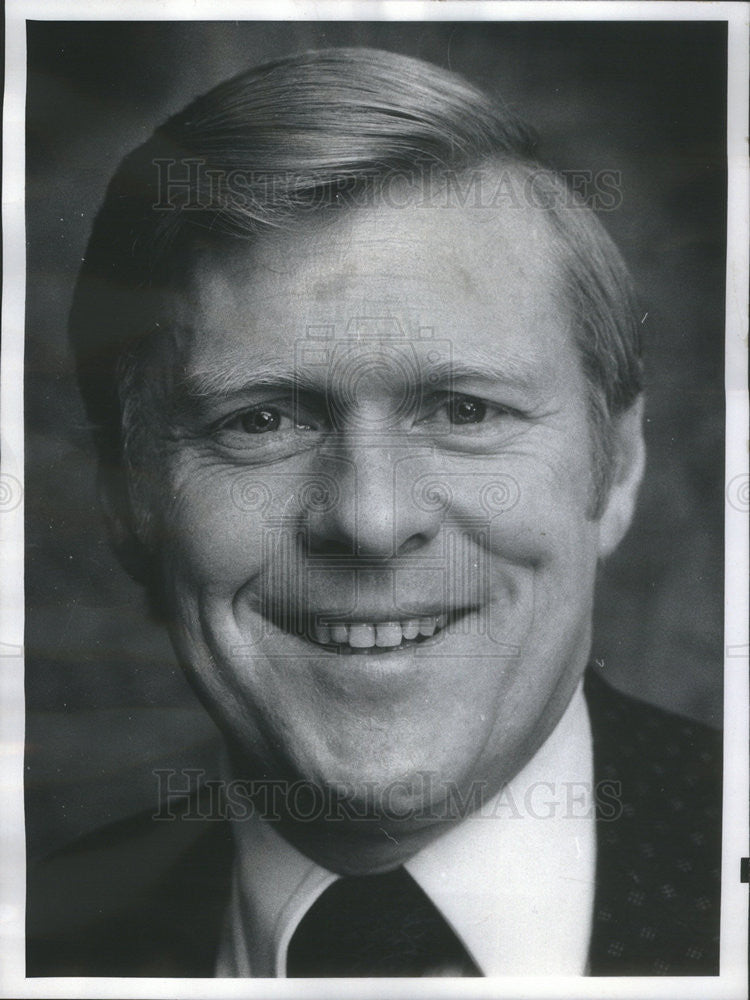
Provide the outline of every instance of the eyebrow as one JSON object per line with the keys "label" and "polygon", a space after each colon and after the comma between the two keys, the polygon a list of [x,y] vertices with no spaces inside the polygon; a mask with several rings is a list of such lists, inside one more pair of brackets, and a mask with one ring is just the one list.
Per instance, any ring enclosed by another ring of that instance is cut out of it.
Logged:
{"label": "eyebrow", "polygon": [[502,364],[490,358],[473,361],[447,361],[429,365],[424,372],[427,381],[446,384],[463,379],[504,384],[525,390],[531,390],[536,384],[527,365],[514,358],[507,357]]}
{"label": "eyebrow", "polygon": [[[258,389],[271,388],[286,391],[300,391],[321,395],[333,389],[328,380],[329,364],[322,365],[323,379],[311,367],[281,368],[277,360],[263,359],[250,363],[244,358],[241,364],[229,363],[220,367],[186,373],[178,384],[178,393],[185,401],[197,403],[249,394]],[[527,365],[508,356],[501,364],[487,358],[480,352],[472,352],[474,356],[471,361],[444,361],[419,364],[417,383],[421,388],[445,388],[460,380],[467,380],[504,385],[527,391],[533,388],[535,384]]]}
{"label": "eyebrow", "polygon": [[290,390],[301,389],[313,392],[322,390],[320,380],[308,371],[280,368],[277,364],[249,364],[245,361],[241,367],[233,365],[209,370],[203,370],[187,373],[178,383],[178,394],[189,401],[199,402],[203,400],[227,398],[252,392],[254,389],[267,387]]}

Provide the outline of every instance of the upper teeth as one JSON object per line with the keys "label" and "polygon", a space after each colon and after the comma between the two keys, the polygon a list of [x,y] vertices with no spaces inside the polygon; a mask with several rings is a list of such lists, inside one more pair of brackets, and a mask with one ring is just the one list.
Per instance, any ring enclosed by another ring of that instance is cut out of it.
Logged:
{"label": "upper teeth", "polygon": [[446,615],[437,615],[391,622],[363,623],[358,622],[330,624],[314,624],[312,629],[314,641],[323,644],[347,644],[353,648],[386,647],[398,647],[404,639],[411,640],[420,635],[428,637],[446,625]]}

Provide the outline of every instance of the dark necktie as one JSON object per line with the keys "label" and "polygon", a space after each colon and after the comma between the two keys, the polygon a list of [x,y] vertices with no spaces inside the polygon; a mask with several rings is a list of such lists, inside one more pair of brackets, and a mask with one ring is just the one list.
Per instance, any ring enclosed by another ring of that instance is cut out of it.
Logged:
{"label": "dark necktie", "polygon": [[414,977],[445,974],[476,976],[482,975],[453,932],[423,891],[402,867],[386,874],[340,878],[322,894],[303,917],[291,940],[287,957],[287,976],[291,978],[310,977],[371,977],[375,976]]}

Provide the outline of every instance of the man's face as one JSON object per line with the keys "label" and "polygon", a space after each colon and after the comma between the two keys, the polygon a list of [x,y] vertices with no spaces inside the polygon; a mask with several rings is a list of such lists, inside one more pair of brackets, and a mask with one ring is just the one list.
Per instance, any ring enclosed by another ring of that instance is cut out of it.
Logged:
{"label": "man's face", "polygon": [[[479,787],[487,799],[526,762],[555,726],[586,664],[600,523],[587,517],[593,486],[584,379],[558,284],[543,215],[411,205],[379,207],[226,251],[205,254],[194,267],[188,291],[166,301],[163,322],[175,328],[170,358],[176,370],[157,435],[155,477],[164,582],[173,638],[180,659],[222,728],[245,759],[246,776],[307,780],[325,788],[354,786],[376,804],[384,796],[392,815],[421,807]],[[405,834],[420,827],[412,814],[399,828]]]}

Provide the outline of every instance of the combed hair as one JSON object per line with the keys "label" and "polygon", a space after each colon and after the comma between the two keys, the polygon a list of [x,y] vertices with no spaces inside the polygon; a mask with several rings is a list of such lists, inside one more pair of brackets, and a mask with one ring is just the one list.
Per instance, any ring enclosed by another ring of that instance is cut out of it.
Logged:
{"label": "combed hair", "polygon": [[[155,294],[179,278],[188,253],[216,241],[253,240],[272,229],[291,225],[303,211],[342,208],[361,192],[373,191],[395,173],[437,176],[504,163],[527,172],[537,170],[533,133],[496,98],[487,95],[459,76],[414,58],[368,48],[338,48],[301,53],[254,68],[214,88],[158,128],[149,140],[125,158],[114,175],[94,225],[78,281],[69,325],[82,391],[102,460],[117,463],[123,459],[124,443],[138,411],[132,365],[153,330]],[[627,268],[593,211],[580,204],[568,209],[555,197],[547,214],[559,247],[574,323],[573,328],[589,390],[597,503],[607,494],[610,420],[633,402],[641,388],[639,323]],[[563,180],[545,172],[545,182],[553,192],[566,189]]]}

